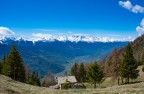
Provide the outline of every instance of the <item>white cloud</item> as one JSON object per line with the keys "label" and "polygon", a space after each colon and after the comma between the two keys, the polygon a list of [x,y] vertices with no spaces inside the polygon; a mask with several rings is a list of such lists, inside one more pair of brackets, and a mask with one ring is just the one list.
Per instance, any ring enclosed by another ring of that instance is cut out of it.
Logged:
{"label": "white cloud", "polygon": [[137,5],[135,5],[134,7],[133,5],[132,12],[137,13],[144,13],[144,7]]}
{"label": "white cloud", "polygon": [[134,5],[136,6],[132,5],[133,4],[129,1],[119,1],[119,5],[125,8],[126,9],[127,9],[133,12],[134,13],[144,13],[144,7],[143,7],[139,5]]}
{"label": "white cloud", "polygon": [[6,27],[2,27],[1,25],[0,30],[0,36],[14,36],[15,33],[13,31]]}
{"label": "white cloud", "polygon": [[139,34],[140,35],[144,34],[144,18],[143,18],[140,24],[140,26],[138,26],[137,25],[136,30]]}
{"label": "white cloud", "polygon": [[35,37],[41,38],[50,37],[53,35],[49,34],[36,33],[31,34]]}
{"label": "white cloud", "polygon": [[[125,8],[126,9],[127,9],[134,13],[144,13],[144,7],[143,7],[139,5],[134,5],[136,6],[132,5],[133,4],[129,1],[119,1],[119,5]],[[144,34],[144,17],[141,22],[140,26],[137,26],[136,28],[137,33],[138,31],[139,36],[143,34]]]}
{"label": "white cloud", "polygon": [[125,8],[130,10],[133,6],[132,5],[130,1],[122,2],[124,1],[119,1],[119,5]]}

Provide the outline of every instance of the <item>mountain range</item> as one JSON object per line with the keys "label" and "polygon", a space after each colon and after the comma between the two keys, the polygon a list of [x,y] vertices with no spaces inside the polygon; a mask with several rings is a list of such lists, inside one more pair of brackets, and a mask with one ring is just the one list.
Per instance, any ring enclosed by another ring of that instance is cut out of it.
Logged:
{"label": "mountain range", "polygon": [[21,38],[13,37],[0,37],[0,61],[3,57],[3,56],[8,54],[10,50],[10,48],[13,43],[17,45],[18,49],[20,52],[23,58],[25,65],[29,65],[33,70],[38,71],[42,74],[40,75],[43,76],[47,74],[48,72],[59,73],[65,71],[63,70],[68,70],[71,68],[68,68],[76,62],[81,63],[79,62],[89,63],[95,61],[99,61],[106,57],[107,55],[107,54],[111,53],[114,48],[121,48],[128,44],[128,42],[126,41],[102,41],[97,39],[100,39],[95,37],[75,36],[71,36],[71,38],[65,37],[63,37],[63,41],[61,37],[62,36],[56,38],[51,36],[52,37],[47,38],[44,36],[43,38],[35,40],[30,40]]}

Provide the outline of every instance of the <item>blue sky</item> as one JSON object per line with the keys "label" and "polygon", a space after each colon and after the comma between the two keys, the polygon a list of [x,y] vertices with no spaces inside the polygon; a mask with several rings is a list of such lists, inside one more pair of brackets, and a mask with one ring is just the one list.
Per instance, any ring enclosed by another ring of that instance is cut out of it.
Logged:
{"label": "blue sky", "polygon": [[[120,0],[0,0],[0,26],[6,27],[13,31],[17,35],[23,35],[27,36],[32,34],[33,33],[47,33],[49,34],[64,33],[64,34],[69,32],[76,33],[81,33],[94,35],[99,36],[105,36],[112,37],[114,36],[125,37],[129,36],[136,37],[139,35],[136,31],[136,27],[139,26],[144,16],[143,10],[141,13],[135,13],[129,9],[128,9],[122,5],[119,4]],[[134,7],[136,4],[140,6],[144,6],[144,0],[130,0],[131,3]],[[121,0],[121,2],[126,2],[126,0]],[[139,29],[143,30],[143,27]]]}

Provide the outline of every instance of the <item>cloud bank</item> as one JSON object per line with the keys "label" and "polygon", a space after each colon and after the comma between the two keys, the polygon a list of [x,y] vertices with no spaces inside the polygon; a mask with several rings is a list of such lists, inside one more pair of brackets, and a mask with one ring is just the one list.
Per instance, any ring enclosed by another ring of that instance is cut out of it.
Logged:
{"label": "cloud bank", "polygon": [[0,36],[4,36],[8,37],[13,36],[16,34],[11,30],[9,28],[0,26]]}
{"label": "cloud bank", "polygon": [[126,9],[127,9],[134,13],[144,13],[144,7],[143,7],[139,5],[131,5],[133,4],[129,1],[119,1],[119,5]]}
{"label": "cloud bank", "polygon": [[[94,36],[94,35],[79,33],[71,33],[73,32],[69,33],[70,32],[63,34],[59,33],[55,34],[51,34],[37,33],[32,33],[32,36],[30,37],[25,38],[19,35],[20,36],[16,36],[16,35],[13,31],[6,27],[2,27],[1,25],[0,30],[0,40],[2,40],[8,37],[9,38],[11,38],[17,40],[22,39],[24,40],[36,42],[37,41],[56,41],[54,40],[61,41],[66,41],[77,42],[81,41],[90,42],[108,42],[123,41],[132,41],[135,39],[131,37],[125,38],[116,38],[105,36],[107,37]],[[140,29],[143,28],[144,24],[142,21],[141,26],[142,27],[138,27],[138,30],[142,30]]]}

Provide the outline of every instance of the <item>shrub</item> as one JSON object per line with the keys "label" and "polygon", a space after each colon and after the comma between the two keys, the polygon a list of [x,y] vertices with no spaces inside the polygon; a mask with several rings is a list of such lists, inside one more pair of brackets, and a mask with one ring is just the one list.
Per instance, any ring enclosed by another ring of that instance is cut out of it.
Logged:
{"label": "shrub", "polygon": [[72,87],[72,88],[77,89],[86,89],[86,86],[83,84],[74,84]]}
{"label": "shrub", "polygon": [[70,83],[66,82],[62,84],[62,89],[68,89],[70,87]]}

